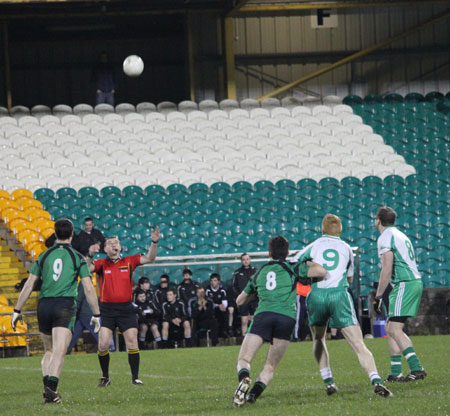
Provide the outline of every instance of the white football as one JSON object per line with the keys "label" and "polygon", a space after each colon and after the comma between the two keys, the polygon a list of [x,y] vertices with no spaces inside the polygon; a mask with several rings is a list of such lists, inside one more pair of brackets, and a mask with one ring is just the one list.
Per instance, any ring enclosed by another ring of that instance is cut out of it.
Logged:
{"label": "white football", "polygon": [[126,75],[130,77],[137,77],[141,75],[144,69],[144,63],[140,56],[135,55],[131,55],[127,57],[126,57],[123,63],[123,70]]}

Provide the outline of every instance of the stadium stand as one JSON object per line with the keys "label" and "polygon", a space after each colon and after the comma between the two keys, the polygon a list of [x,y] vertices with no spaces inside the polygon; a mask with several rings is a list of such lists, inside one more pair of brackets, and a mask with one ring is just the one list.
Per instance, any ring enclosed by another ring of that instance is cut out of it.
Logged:
{"label": "stadium stand", "polygon": [[[448,201],[448,111],[448,98],[438,94],[398,96],[390,94],[385,97],[371,95],[366,97],[348,96],[342,102],[335,97],[324,97],[323,102],[304,105],[293,97],[259,103],[249,99],[238,102],[234,100],[170,103],[119,104],[116,108],[81,105],[70,108],[58,106],[38,118],[26,108],[17,109],[0,117],[0,140],[5,156],[0,165],[1,174],[9,178],[4,190],[12,191],[20,187],[31,189],[54,220],[65,215],[80,223],[87,215],[95,218],[98,228],[106,235],[119,235],[127,254],[146,250],[149,227],[160,224],[163,235],[159,252],[161,256],[266,250],[267,237],[275,233],[285,233],[294,248],[299,248],[318,236],[321,217],[330,210],[343,218],[345,239],[360,247],[361,282],[363,293],[368,293],[376,276],[376,231],[373,226],[373,216],[380,203],[390,204],[399,212],[400,225],[410,230],[427,287],[450,286],[448,273],[436,272],[430,259],[447,249],[449,218],[443,207]],[[428,237],[434,233],[438,239],[438,250],[431,253]],[[442,270],[450,270],[442,255]]]}

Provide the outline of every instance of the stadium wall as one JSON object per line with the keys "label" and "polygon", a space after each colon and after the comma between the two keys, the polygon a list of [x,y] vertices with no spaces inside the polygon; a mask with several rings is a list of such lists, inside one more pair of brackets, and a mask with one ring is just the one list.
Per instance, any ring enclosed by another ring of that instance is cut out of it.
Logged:
{"label": "stadium wall", "polygon": [[[393,36],[446,10],[448,6],[426,4],[422,6],[348,9],[337,9],[338,24],[336,28],[312,29],[311,14],[316,12],[307,11],[288,16],[255,14],[251,15],[243,13],[234,19],[238,99],[260,96],[287,82],[295,80],[355,52]],[[296,95],[303,95],[305,89],[322,96],[356,94],[362,96],[372,93],[386,94],[393,91],[405,95],[410,92],[426,93],[432,91],[448,92],[450,88],[450,19],[446,19],[390,45],[386,48],[314,79],[292,92]]]}

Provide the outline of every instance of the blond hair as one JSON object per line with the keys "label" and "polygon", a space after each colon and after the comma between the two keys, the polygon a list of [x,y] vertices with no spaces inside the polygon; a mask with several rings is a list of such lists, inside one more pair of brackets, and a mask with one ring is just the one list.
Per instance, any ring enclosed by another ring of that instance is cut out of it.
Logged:
{"label": "blond hair", "polygon": [[335,215],[331,214],[326,214],[322,222],[322,234],[332,235],[337,237],[341,234],[342,230],[342,223],[339,217]]}

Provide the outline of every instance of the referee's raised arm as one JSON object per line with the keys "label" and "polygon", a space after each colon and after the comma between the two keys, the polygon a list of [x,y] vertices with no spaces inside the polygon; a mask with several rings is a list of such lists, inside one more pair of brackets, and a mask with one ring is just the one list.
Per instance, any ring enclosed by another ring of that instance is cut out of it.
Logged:
{"label": "referee's raised arm", "polygon": [[157,245],[160,238],[160,231],[158,226],[157,225],[155,230],[151,229],[151,245],[147,254],[143,255],[141,255],[140,259],[140,263],[141,265],[151,263],[155,261],[157,250]]}

